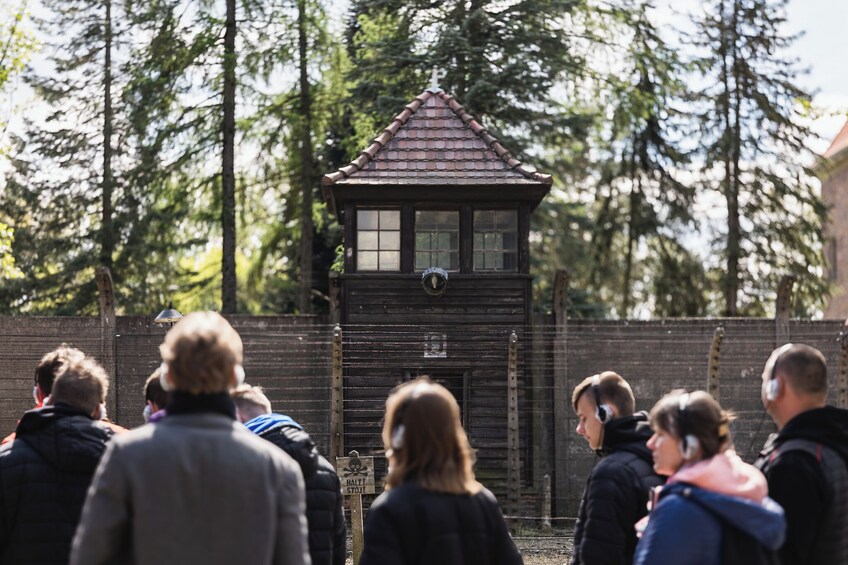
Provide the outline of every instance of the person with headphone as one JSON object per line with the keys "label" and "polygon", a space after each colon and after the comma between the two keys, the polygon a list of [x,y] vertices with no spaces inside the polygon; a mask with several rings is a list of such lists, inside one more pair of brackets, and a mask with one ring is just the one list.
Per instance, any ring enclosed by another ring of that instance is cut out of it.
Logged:
{"label": "person with headphone", "polygon": [[635,398],[629,384],[616,372],[608,371],[585,378],[573,391],[572,404],[578,418],[577,432],[601,458],[591,471],[582,497],[575,526],[572,564],[631,564],[637,541],[633,524],[646,514],[650,490],[664,481],[652,469],[651,455],[646,445],[651,433],[647,424],[648,416],[646,412],[635,412]]}
{"label": "person with headphone", "polygon": [[786,541],[780,551],[782,563],[788,565],[813,563],[824,565],[848,563],[848,411],[827,405],[828,382],[826,360],[819,350],[804,344],[786,344],[772,353],[764,367],[761,396],[764,407],[777,426],[778,432],[769,437],[755,464],[767,477],[770,494],[785,510],[787,521]]}
{"label": "person with headphone", "polygon": [[371,504],[364,526],[364,548],[359,561],[360,565],[519,565],[524,562],[509,533],[495,497],[476,480],[473,469],[474,454],[461,423],[458,402],[446,388],[423,376],[395,387],[387,399],[382,437],[389,465],[384,492]]}
{"label": "person with headphone", "polygon": [[742,461],[733,450],[729,427],[733,415],[723,410],[713,397],[704,391],[688,392],[677,390],[663,397],[650,412],[650,424],[654,432],[647,444],[652,452],[655,472],[669,477],[667,483],[655,494],[651,512],[636,528],[642,533],[633,563],[637,565],[662,565],[666,564],[715,565],[778,563],[777,551],[783,542],[786,526],[782,508],[768,496],[768,488],[764,475],[753,466]]}

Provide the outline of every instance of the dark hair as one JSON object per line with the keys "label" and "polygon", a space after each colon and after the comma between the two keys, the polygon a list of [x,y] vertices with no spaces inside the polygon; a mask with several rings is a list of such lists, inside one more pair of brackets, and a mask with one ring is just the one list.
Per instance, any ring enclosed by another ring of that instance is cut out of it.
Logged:
{"label": "dark hair", "polygon": [[[598,394],[602,403],[610,404],[615,407],[619,417],[632,415],[635,410],[635,397],[629,384],[618,374],[612,371],[606,371],[598,374]],[[582,395],[593,387],[594,375],[586,378],[579,384],[575,388],[572,395],[572,403],[576,413],[577,405]]]}
{"label": "dark hair", "polygon": [[54,404],[60,403],[69,405],[88,414],[92,414],[105,399],[108,388],[108,377],[105,371],[97,362],[90,358],[83,358],[63,365],[62,369],[54,382],[51,397]]}
{"label": "dark hair", "polygon": [[823,354],[817,349],[804,344],[794,344],[781,354],[775,361],[772,372],[772,378],[778,374],[784,377],[790,387],[800,393],[819,395],[826,395],[828,390],[827,365]]}
{"label": "dark hair", "polygon": [[427,490],[459,494],[474,494],[483,487],[476,481],[473,470],[474,455],[460,421],[459,407],[453,395],[443,386],[432,382],[426,377],[420,377],[414,380],[396,387],[389,396],[386,403],[386,413],[382,436],[390,466],[386,481],[386,491],[407,482],[414,482]]}
{"label": "dark hair", "polygon": [[166,407],[169,401],[169,393],[162,388],[160,380],[161,372],[160,368],[157,368],[147,379],[144,385],[144,395],[145,401],[152,401],[160,410]]}
{"label": "dark hair", "polygon": [[85,358],[85,354],[78,349],[71,347],[64,342],[55,349],[43,356],[35,370],[35,382],[39,387],[44,397],[49,396],[52,392],[54,381],[65,365],[71,362],[79,361]]}
{"label": "dark hair", "polygon": [[[712,396],[704,391],[695,391],[689,394],[682,390],[674,390],[659,400],[652,409],[650,415],[650,424],[653,429],[660,429],[681,439],[686,435],[694,435],[700,444],[702,459],[707,459],[732,447],[729,425],[734,418],[732,413],[724,410]],[[688,394],[688,398],[685,402],[685,406],[681,407],[681,397]]]}

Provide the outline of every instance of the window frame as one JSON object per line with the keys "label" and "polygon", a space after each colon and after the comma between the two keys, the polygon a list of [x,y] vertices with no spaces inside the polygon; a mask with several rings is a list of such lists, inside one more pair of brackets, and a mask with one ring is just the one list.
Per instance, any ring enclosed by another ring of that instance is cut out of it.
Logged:
{"label": "window frame", "polygon": [[[470,272],[476,274],[484,274],[517,273],[521,272],[521,247],[520,243],[521,235],[521,214],[520,208],[508,207],[482,206],[475,206],[472,211],[469,248],[471,255],[469,263],[470,265]],[[515,238],[514,249],[510,251],[503,250],[503,244],[500,251],[489,251],[484,248],[480,250],[475,247],[477,233],[484,233],[504,234],[508,232],[495,230],[478,232],[477,225],[475,218],[477,212],[510,212],[514,214],[514,231],[511,232]],[[499,269],[495,268],[488,269],[484,268],[478,268],[474,261],[478,252],[485,254],[512,254],[514,266],[508,269],[504,268]]]}
{"label": "window frame", "polygon": [[[412,243],[411,256],[412,254],[412,273],[423,273],[427,268],[439,265],[433,265],[420,269],[416,266],[417,256],[419,252],[418,247],[418,212],[431,212],[436,213],[440,212],[455,213],[457,222],[456,227],[457,246],[455,250],[447,250],[448,253],[456,253],[456,268],[449,268],[441,267],[450,272],[462,272],[463,262],[463,217],[462,210],[456,207],[415,206],[413,210]],[[438,253],[443,250],[437,249],[431,249],[425,252],[431,255]],[[428,231],[429,234],[453,233],[451,232]]]}
{"label": "window frame", "polygon": [[[354,210],[356,219],[352,235],[355,239],[354,267],[356,272],[373,273],[398,273],[403,272],[403,238],[404,226],[402,210],[400,206],[355,206]],[[361,230],[359,212],[378,212],[377,230]],[[385,252],[398,252],[397,269],[380,269],[380,253]],[[398,216],[398,229],[381,229],[380,212],[396,212]],[[377,236],[377,248],[363,250],[360,246],[360,235],[361,231],[376,232]],[[397,232],[398,245],[396,249],[384,249],[380,248],[381,236],[385,232]],[[377,252],[377,269],[364,269],[360,263],[360,255],[364,252]]]}

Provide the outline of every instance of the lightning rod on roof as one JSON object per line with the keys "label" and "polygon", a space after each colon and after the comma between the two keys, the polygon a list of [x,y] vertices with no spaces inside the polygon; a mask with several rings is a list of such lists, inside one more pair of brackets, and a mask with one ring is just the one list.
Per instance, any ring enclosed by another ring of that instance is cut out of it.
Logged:
{"label": "lightning rod on roof", "polygon": [[430,85],[428,91],[434,93],[441,92],[442,88],[438,85],[440,80],[445,77],[445,72],[440,70],[436,65],[432,69],[430,80]]}

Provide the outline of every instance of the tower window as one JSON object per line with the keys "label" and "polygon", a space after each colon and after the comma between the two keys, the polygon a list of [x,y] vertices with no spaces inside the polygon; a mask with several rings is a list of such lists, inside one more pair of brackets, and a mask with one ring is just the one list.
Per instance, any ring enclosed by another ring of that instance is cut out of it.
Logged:
{"label": "tower window", "polygon": [[445,211],[417,210],[415,216],[415,270],[420,272],[432,267],[438,267],[450,271],[459,270],[459,211]]}
{"label": "tower window", "polygon": [[475,210],[473,221],[473,258],[475,271],[517,271],[517,210]]}
{"label": "tower window", "polygon": [[361,271],[400,271],[400,210],[393,210],[359,209],[357,213],[357,269]]}

